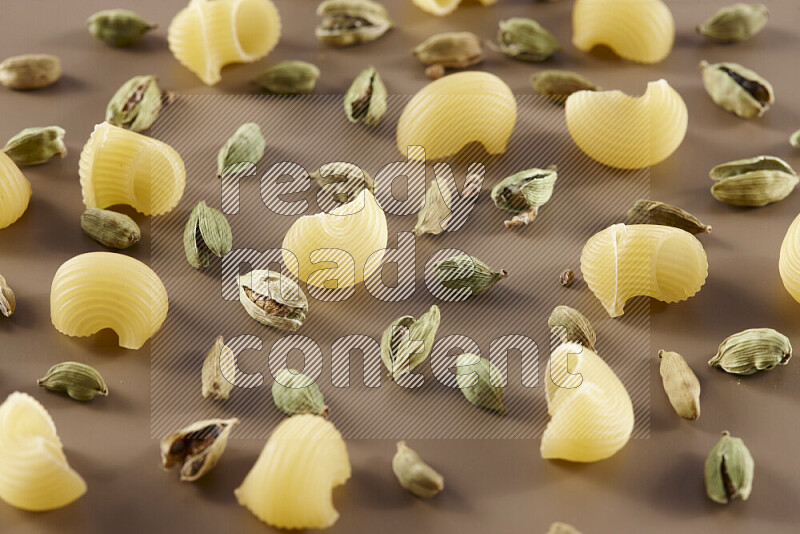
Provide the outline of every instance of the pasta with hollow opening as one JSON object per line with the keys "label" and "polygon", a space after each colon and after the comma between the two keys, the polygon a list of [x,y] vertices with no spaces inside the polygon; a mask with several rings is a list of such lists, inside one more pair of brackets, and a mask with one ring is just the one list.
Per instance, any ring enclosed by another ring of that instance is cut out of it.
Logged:
{"label": "pasta with hollow opening", "polygon": [[118,334],[120,347],[138,350],[160,327],[166,317],[168,306],[167,292],[158,275],[142,262],[125,255],[107,252],[91,252],[76,256],[67,261],[57,270],[51,286],[50,300],[51,320],[56,329],[66,335],[80,337],[89,336],[108,327]]}
{"label": "pasta with hollow opening", "polygon": [[174,17],[168,29],[168,42],[170,50],[178,61],[195,74],[207,85],[213,85],[220,81],[222,67],[232,63],[250,63],[265,57],[277,45],[281,32],[281,23],[278,11],[271,0],[191,0],[189,4]]}
{"label": "pasta with hollow opening", "polygon": [[638,169],[657,164],[671,155],[681,144],[686,134],[688,123],[688,110],[680,94],[663,79],[649,83],[643,96],[632,97],[620,91],[578,91],[567,98],[565,110],[567,126],[573,140],[583,152],[593,159],[608,166],[623,169]]}
{"label": "pasta with hollow opening", "polygon": [[581,270],[588,287],[600,301],[611,317],[621,316],[627,300],[635,296],[648,296],[667,303],[682,301],[694,296],[704,284],[708,273],[707,256],[700,241],[688,232],[674,227],[647,224],[635,225],[615,224],[591,237],[583,249],[581,257]]}
{"label": "pasta with hollow opening", "polygon": [[30,183],[17,166],[4,152],[0,151],[0,229],[10,226],[22,216],[27,209],[32,192]]}
{"label": "pasta with hollow opening", "polygon": [[160,215],[171,211],[182,198],[186,181],[185,167],[180,155],[169,145],[143,135],[106,123],[97,124],[81,153],[79,173],[84,205],[88,208],[105,208],[119,204],[129,205],[145,215]]}
{"label": "pasta with hollow opening", "polygon": [[779,272],[784,286],[790,295],[798,302],[800,302],[800,215],[798,215],[790,226],[781,245],[779,261]]}
{"label": "pasta with hollow opening", "polygon": [[[447,15],[456,10],[456,9],[463,0],[412,0],[414,4],[422,10],[430,14],[441,16]],[[490,5],[494,4],[499,0],[477,0],[484,5]]]}
{"label": "pasta with hollow opening", "polygon": [[397,146],[401,153],[406,154],[408,146],[417,145],[424,147],[427,159],[439,159],[455,154],[471,142],[480,142],[489,154],[504,153],[516,121],[517,105],[511,89],[497,76],[484,72],[469,71],[452,74],[430,83],[418,92],[404,108],[397,127]]}

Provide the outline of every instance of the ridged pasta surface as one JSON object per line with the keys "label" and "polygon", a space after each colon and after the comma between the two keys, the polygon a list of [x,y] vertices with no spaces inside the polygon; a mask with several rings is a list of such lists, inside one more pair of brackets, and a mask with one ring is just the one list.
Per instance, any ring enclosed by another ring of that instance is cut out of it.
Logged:
{"label": "ridged pasta surface", "polygon": [[608,46],[619,56],[625,59],[642,63],[656,63],[665,59],[671,51],[675,37],[675,23],[671,12],[667,5],[660,0],[577,0],[573,8],[573,44],[579,49],[587,52],[598,45]]}
{"label": "ridged pasta surface", "polygon": [[169,145],[146,136],[106,123],[97,125],[81,152],[79,170],[83,201],[87,208],[103,208],[120,204],[129,205],[145,215],[160,215],[171,211],[182,198],[186,181],[185,167],[180,155]]}
{"label": "ridged pasta surface", "polygon": [[85,494],[87,487],[81,476],[70,467],[64,454],[62,445],[51,417],[42,405],[28,394],[16,392],[10,395],[0,407],[0,499],[17,508],[30,511],[46,511],[63,507],[73,502]]}
{"label": "ridged pasta surface", "polygon": [[624,386],[610,367],[593,351],[576,343],[569,343],[558,346],[552,353],[547,369],[545,388],[548,412],[551,418],[543,434],[540,451],[543,458],[560,459],[576,462],[592,462],[608,458],[620,450],[628,441],[633,430],[634,414],[631,400]]}
{"label": "ridged pasta surface", "polygon": [[457,153],[469,143],[480,142],[489,154],[504,153],[516,121],[517,107],[515,99],[509,87],[498,77],[490,73],[470,71],[452,74],[430,83],[416,94],[404,109],[397,126],[397,147],[406,156],[408,146],[415,145],[425,147],[426,159],[440,159]]}
{"label": "ridged pasta surface", "polygon": [[277,45],[281,31],[281,23],[277,9],[271,0],[191,0],[190,4],[173,18],[168,31],[168,41],[169,47],[176,59],[209,86],[220,81],[222,68],[229,63],[253,62],[264,57]]}
{"label": "ridged pasta surface", "polygon": [[688,123],[688,110],[680,94],[663,79],[648,83],[646,92],[641,97],[631,97],[620,91],[581,91],[571,94],[566,102],[565,112],[568,129],[573,140],[586,155],[603,164],[620,169],[638,169],[657,164],[671,155],[681,144],[686,134]]}
{"label": "ridged pasta surface", "polygon": [[779,270],[781,278],[785,288],[796,301],[800,302],[800,214],[789,227],[783,241],[780,252],[779,265]]}
{"label": "ridged pasta surface", "polygon": [[141,261],[122,254],[106,252],[91,252],[76,256],[65,262],[57,271],[52,283],[50,296],[51,320],[56,329],[66,335],[79,337],[88,336],[108,327],[118,334],[120,347],[138,350],[160,327],[166,317],[168,306],[167,292],[157,274]]}
{"label": "ridged pasta surface", "polygon": [[708,274],[707,256],[701,243],[690,233],[674,227],[647,224],[637,225],[616,224],[592,236],[583,249],[581,257],[581,271],[588,286],[602,304],[611,317],[622,316],[626,301],[635,296],[648,296],[667,303],[682,301],[694,296],[702,287]]}
{"label": "ridged pasta surface", "polygon": [[4,152],[0,150],[0,230],[17,221],[27,209],[32,192],[29,182],[16,165]]}
{"label": "ridged pasta surface", "polygon": [[247,508],[261,520],[275,527],[284,529],[325,528],[332,526],[340,516],[332,503],[332,489],[345,483],[351,477],[351,468],[345,443],[333,424],[319,416],[306,414],[293,416],[279,424],[273,432],[258,459],[235,494],[239,503]]}
{"label": "ridged pasta surface", "polygon": [[[462,0],[412,0],[414,4],[424,11],[433,15],[442,16],[452,13],[461,4]],[[499,0],[477,0],[484,5],[491,5],[497,2]]]}

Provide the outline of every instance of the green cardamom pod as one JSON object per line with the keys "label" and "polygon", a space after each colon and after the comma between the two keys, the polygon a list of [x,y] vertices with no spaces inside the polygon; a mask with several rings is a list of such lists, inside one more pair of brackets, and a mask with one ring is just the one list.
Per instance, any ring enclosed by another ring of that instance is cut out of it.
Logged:
{"label": "green cardamom pod", "polygon": [[489,290],[498,282],[508,276],[507,270],[495,271],[476,258],[468,255],[459,255],[441,261],[434,265],[433,274],[445,288],[453,290],[469,289],[472,295],[479,295]]}
{"label": "green cardamom pod", "polygon": [[312,414],[327,417],[330,409],[325,405],[324,398],[317,384],[305,375],[293,369],[282,369],[276,377],[272,387],[272,397],[275,404],[281,411],[288,415],[305,414]]}
{"label": "green cardamom pod", "polygon": [[[547,534],[581,534],[579,531],[570,525],[560,522],[555,522],[551,524]],[[557,0],[544,0],[547,1],[559,1]]]}
{"label": "green cardamom pod", "polygon": [[559,336],[563,343],[576,342],[595,352],[596,335],[588,319],[576,309],[562,305],[555,307],[548,320],[548,327]]}
{"label": "green cardamom pod", "polygon": [[422,206],[417,215],[417,221],[413,231],[414,236],[420,236],[424,234],[429,234],[436,235],[442,233],[446,228],[451,218],[452,214],[449,206],[452,202],[452,196],[449,189],[441,187],[435,177],[431,182],[426,191]]}
{"label": "green cardamom pod", "polygon": [[763,370],[770,370],[779,365],[787,365],[792,355],[792,348],[790,340],[784,335],[771,328],[756,328],[742,331],[727,338],[721,343],[716,354],[708,363],[710,367],[718,367],[729,373],[741,375],[750,375]]}
{"label": "green cardamom pod", "polygon": [[65,130],[57,126],[39,127],[26,128],[8,140],[3,150],[17,165],[37,165],[45,163],[57,155],[62,158],[67,155],[67,149],[64,143]]}
{"label": "green cardamom pod", "polygon": [[387,111],[387,90],[380,76],[374,67],[368,67],[358,75],[344,96],[344,108],[348,120],[353,123],[362,122],[368,125],[376,125]]}
{"label": "green cardamom pod", "polygon": [[163,469],[168,470],[175,465],[181,465],[180,474],[181,481],[188,482],[196,481],[215,467],[225,450],[229,436],[232,430],[240,421],[235,418],[230,419],[214,419],[199,421],[188,426],[163,438],[160,443],[160,449]]}
{"label": "green cardamom pod", "polygon": [[374,181],[368,174],[355,164],[344,162],[332,162],[321,165],[319,170],[309,174],[310,178],[331,195],[334,200],[341,203],[347,203],[352,201],[365,189],[374,194]]}
{"label": "green cardamom pod", "polygon": [[108,396],[108,389],[102,377],[97,370],[90,366],[82,363],[69,361],[57,364],[50,368],[45,376],[37,381],[37,385],[41,386],[51,391],[64,392],[70,397],[81,402],[87,402],[92,400],[98,395]]}
{"label": "green cardamom pod", "polygon": [[800,149],[800,130],[797,130],[791,135],[790,140],[790,145],[795,148]]}
{"label": "green cardamom pod", "polygon": [[557,168],[552,166],[547,169],[532,168],[519,172],[500,181],[491,191],[491,197],[496,207],[515,214],[510,220],[504,222],[506,228],[513,228],[525,225],[533,221],[537,214],[539,207],[548,202],[552,196],[554,187],[557,177]]}
{"label": "green cardamom pod", "polygon": [[109,102],[106,109],[106,121],[111,124],[137,132],[146,130],[154,123],[158,116],[162,106],[162,93],[157,83],[157,77],[153,75],[143,75],[134,77],[127,81],[118,89]]}
{"label": "green cardamom pod", "polygon": [[109,45],[117,47],[129,47],[136,43],[149,31],[155,29],[158,25],[148,23],[133,11],[122,9],[111,9],[101,11],[94,14],[88,19],[87,23],[90,34]]}
{"label": "green cardamom pod", "polygon": [[562,272],[559,278],[560,284],[565,287],[570,287],[574,281],[575,277],[574,271],[570,269],[566,269],[566,270]]}
{"label": "green cardamom pod", "polygon": [[184,245],[186,258],[190,265],[197,269],[202,269],[210,265],[210,253],[221,258],[232,249],[232,232],[225,216],[218,210],[209,207],[204,201],[200,201],[194,207],[184,229]]}
{"label": "green cardamom pod", "polygon": [[724,109],[742,118],[751,119],[761,117],[775,101],[773,86],[766,80],[753,71],[735,63],[722,63],[710,64],[704,60],[700,64],[704,86],[707,92],[714,102]]}
{"label": "green cardamom pod", "polygon": [[715,182],[711,189],[712,195],[719,201],[736,206],[745,207],[759,207],[784,199],[794,190],[800,179],[790,165],[779,158],[771,156],[759,156],[753,158],[729,162],[714,167],[709,174]]}
{"label": "green cardamom pod", "polygon": [[545,29],[537,21],[527,18],[515,17],[499,22],[498,45],[500,51],[515,59],[530,62],[539,62],[547,60],[555,53],[561,50],[561,46],[552,34]]}
{"label": "green cardamom pod", "polygon": [[424,314],[416,321],[413,316],[403,316],[393,321],[387,329],[383,332],[380,347],[382,360],[390,375],[393,380],[402,375],[409,373],[415,368],[426,360],[432,349],[435,336],[441,320],[440,310],[436,305],[432,305],[429,311]]}
{"label": "green cardamom pod", "polygon": [[0,84],[16,90],[27,90],[45,87],[53,84],[58,81],[61,75],[60,59],[56,56],[44,54],[27,54],[9,58],[0,63]]}
{"label": "green cardamom pod", "polygon": [[207,354],[202,367],[201,377],[202,381],[201,393],[203,397],[218,400],[224,400],[228,398],[235,384],[236,365],[234,352],[225,344],[222,336],[218,336],[211,349]]}
{"label": "green cardamom pod", "polygon": [[593,91],[601,89],[586,78],[579,74],[574,72],[561,70],[545,70],[536,73],[531,76],[531,81],[534,91],[542,95],[550,97],[560,102],[564,102],[568,96],[575,92],[584,90]]}
{"label": "green cardamom pod", "polygon": [[639,199],[627,213],[627,219],[629,224],[652,224],[676,227],[686,231],[694,235],[701,233],[710,233],[713,227],[703,224],[698,218],[678,207],[656,201],[643,199]]}
{"label": "green cardamom pod", "polygon": [[393,472],[401,486],[417,497],[427,499],[433,497],[444,489],[444,481],[442,476],[420,458],[416,452],[407,446],[403,440],[397,443],[397,450],[392,461]]}
{"label": "green cardamom pod", "polygon": [[0,274],[0,314],[8,318],[14,313],[16,306],[16,300],[14,291],[9,287],[4,277]]}
{"label": "green cardamom pod", "polygon": [[266,146],[266,142],[257,123],[245,123],[239,127],[220,149],[217,156],[218,178],[225,174],[235,174],[246,170],[248,166],[256,164],[263,156]]}
{"label": "green cardamom pod", "polygon": [[126,249],[139,242],[141,235],[140,228],[133,219],[126,215],[108,210],[96,208],[88,208],[81,216],[81,227],[87,235],[104,246],[117,249]]}
{"label": "green cardamom pod", "polygon": [[673,408],[680,417],[690,420],[696,420],[700,415],[700,407],[699,400],[701,388],[698,380],[695,374],[681,355],[675,352],[659,350],[658,355],[660,359],[660,372],[664,389]]}
{"label": "green cardamom pod", "polygon": [[736,4],[719,9],[714,15],[697,28],[698,33],[720,42],[737,42],[746,40],[758,34],[766,25],[769,17],[767,7],[762,4],[754,4],[736,3]]}
{"label": "green cardamom pod", "polygon": [[435,79],[444,74],[444,69],[449,68],[455,69],[464,68],[480,63],[483,59],[483,52],[480,39],[474,34],[470,32],[447,32],[433,35],[415,47],[412,52],[417,59],[425,65],[441,67],[441,75],[438,75],[438,70],[429,72],[425,70],[427,75]]}
{"label": "green cardamom pod", "polygon": [[723,431],[721,439],[710,452],[706,460],[704,468],[704,476],[707,496],[713,501],[721,504],[725,504],[734,499],[747,500],[751,494],[754,472],[754,461],[749,450],[741,439],[732,437],[728,431]]}
{"label": "green cardamom pod", "polygon": [[503,381],[502,374],[490,361],[473,354],[466,353],[457,356],[455,374],[459,388],[469,402],[480,408],[501,414],[505,414],[508,410],[502,403],[505,392],[505,387],[501,385]]}
{"label": "green cardamom pod", "polygon": [[239,277],[239,300],[249,315],[262,324],[282,330],[293,331],[299,329],[305,321],[308,310],[308,302],[306,296],[295,282],[277,272],[266,270],[254,270]]}
{"label": "green cardamom pod", "polygon": [[375,40],[392,28],[392,22],[386,9],[379,3],[369,0],[325,0],[317,7],[317,15],[323,18],[315,33],[317,39],[332,46],[348,46]]}
{"label": "green cardamom pod", "polygon": [[308,93],[314,90],[316,82],[320,75],[319,69],[311,63],[299,60],[286,60],[264,70],[255,77],[252,81],[270,93],[281,95],[294,95]]}

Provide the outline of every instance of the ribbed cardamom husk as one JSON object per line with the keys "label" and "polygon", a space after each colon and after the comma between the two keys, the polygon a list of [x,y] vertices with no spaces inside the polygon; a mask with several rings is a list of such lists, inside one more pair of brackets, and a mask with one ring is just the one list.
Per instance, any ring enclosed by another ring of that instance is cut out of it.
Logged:
{"label": "ribbed cardamom husk", "polygon": [[79,362],[69,361],[57,364],[50,368],[44,377],[36,381],[38,385],[44,387],[50,391],[63,392],[73,399],[83,402],[92,401],[97,395],[108,396],[108,387],[99,372],[91,366]]}
{"label": "ribbed cardamom husk", "polygon": [[239,277],[239,300],[249,315],[260,323],[282,330],[293,331],[299,329],[305,321],[308,310],[308,302],[306,296],[295,282],[277,272],[266,270],[255,270]]}
{"label": "ribbed cardamom husk", "polygon": [[436,235],[442,233],[446,228],[452,216],[452,213],[449,206],[452,202],[452,196],[449,189],[441,187],[438,181],[434,178],[429,185],[426,191],[422,206],[417,215],[417,221],[413,231],[415,236],[426,234]]}
{"label": "ribbed cardamom husk", "polygon": [[54,84],[61,76],[60,60],[56,56],[44,54],[27,54],[9,58],[0,63],[0,84],[16,90],[27,90],[41,88]]}
{"label": "ribbed cardamom husk", "polygon": [[319,69],[311,63],[299,60],[286,60],[268,68],[257,75],[252,81],[270,93],[281,95],[294,95],[308,93],[314,90],[316,82],[320,75]]}
{"label": "ribbed cardamom husk", "polygon": [[694,235],[702,233],[711,233],[712,226],[703,224],[699,219],[688,212],[678,207],[661,202],[644,199],[638,199],[627,214],[627,219],[629,224],[652,224],[670,226],[682,229]]}
{"label": "ribbed cardamom husk", "polygon": [[140,228],[133,219],[124,214],[97,208],[89,208],[81,215],[81,227],[87,235],[104,246],[117,249],[126,249],[139,242],[141,235]]}
{"label": "ribbed cardamom husk", "polygon": [[55,156],[66,157],[67,149],[64,143],[65,130],[57,126],[49,126],[47,127],[38,127],[26,128],[8,140],[3,150],[17,165],[37,165],[45,163]]}
{"label": "ribbed cardamom husk", "polygon": [[578,91],[586,90],[591,91],[598,91],[600,88],[583,76],[575,72],[560,70],[545,70],[536,73],[531,76],[531,81],[534,91],[542,95],[550,97],[560,102],[564,102],[568,96]]}
{"label": "ribbed cardamom husk", "polygon": [[397,450],[392,461],[392,469],[400,485],[417,497],[427,499],[433,497],[444,489],[444,479],[439,473],[421,459],[417,453],[406,445],[405,441],[399,441],[397,445]]}
{"label": "ribbed cardamom husk", "polygon": [[0,314],[6,317],[10,317],[14,313],[16,306],[16,300],[14,291],[9,287],[4,277],[0,274]]}
{"label": "ribbed cardamom husk", "polygon": [[709,498],[715,502],[725,504],[734,499],[747,500],[751,493],[754,474],[754,461],[749,450],[741,439],[732,437],[728,431],[723,431],[721,439],[710,452],[705,462],[704,473],[706,492]]}
{"label": "ribbed cardamom husk", "polygon": [[[428,312],[424,314],[416,321],[413,316],[403,316],[392,322],[382,335],[380,347],[381,351],[381,358],[390,375],[393,380],[402,375],[409,373],[415,368],[426,360],[432,349],[436,333],[440,323],[441,317],[439,308],[433,304]],[[422,347],[417,346],[422,342]]]}
{"label": "ribbed cardamom husk", "polygon": [[201,393],[203,397],[218,400],[228,399],[235,385],[236,364],[234,352],[225,344],[222,336],[218,336],[207,354],[203,364],[201,377],[202,381]]}
{"label": "ribbed cardamom husk", "polygon": [[794,148],[800,149],[800,130],[796,130],[790,137],[790,145]]}
{"label": "ribbed cardamom husk", "polygon": [[320,187],[328,192],[336,202],[347,203],[352,201],[365,189],[374,194],[374,180],[362,169],[354,164],[346,162],[331,162],[320,166],[319,170],[309,175]]}
{"label": "ribbed cardamom husk", "polygon": [[477,296],[489,290],[498,282],[509,275],[506,270],[495,271],[477,258],[467,255],[461,255],[445,259],[434,265],[433,274],[445,288],[455,290],[468,289],[471,295]]}
{"label": "ribbed cardamom husk", "polygon": [[735,206],[746,207],[759,207],[784,199],[794,190],[800,179],[790,165],[779,158],[771,156],[760,156],[753,158],[729,162],[715,167],[710,172],[710,177],[716,182],[711,189],[712,195],[718,200]]}
{"label": "ribbed cardamom husk", "polygon": [[790,340],[784,335],[771,328],[756,328],[742,331],[727,338],[720,344],[717,354],[708,362],[710,367],[718,367],[729,373],[741,375],[750,375],[763,370],[770,370],[779,365],[787,365],[792,355],[792,348]]}
{"label": "ribbed cardamom husk", "polygon": [[565,287],[570,287],[574,281],[575,277],[574,271],[571,269],[565,269],[561,274],[559,278],[560,284]]}
{"label": "ribbed cardamom husk", "polygon": [[188,426],[163,438],[160,444],[162,466],[166,471],[175,465],[181,465],[180,474],[181,481],[188,482],[196,481],[215,467],[225,450],[229,436],[232,430],[240,421],[235,418],[230,419],[212,419],[199,421]]}
{"label": "ribbed cardamom husk", "polygon": [[768,8],[762,4],[753,4],[737,3],[720,9],[712,16],[697,28],[697,32],[719,42],[738,42],[746,40],[758,34],[766,26],[769,16]]}
{"label": "ribbed cardamom husk", "polygon": [[184,230],[184,245],[186,258],[190,265],[197,269],[202,269],[210,265],[210,254],[221,257],[230,252],[232,245],[232,232],[225,216],[219,211],[206,205],[205,201],[201,201],[193,208]]}
{"label": "ribbed cardamom husk", "polygon": [[266,142],[257,123],[246,123],[241,125],[219,150],[217,157],[218,178],[225,174],[235,174],[246,170],[249,165],[255,165],[263,156],[266,146]]}
{"label": "ribbed cardamom husk", "polygon": [[499,22],[498,45],[501,52],[515,59],[530,62],[539,62],[547,60],[555,53],[561,50],[561,46],[552,34],[545,29],[537,21],[527,18],[516,17]]}
{"label": "ribbed cardamom husk", "polygon": [[567,306],[562,305],[555,307],[548,320],[548,326],[559,336],[563,343],[575,342],[595,351],[596,335],[588,319],[581,313],[577,310]]}
{"label": "ribbed cardamom husk", "polygon": [[703,60],[700,64],[704,86],[708,94],[716,104],[742,118],[751,119],[761,117],[775,101],[773,86],[766,80],[753,71],[735,63],[722,63],[710,64]]}
{"label": "ribbed cardamom husk", "polygon": [[361,122],[368,125],[376,125],[387,111],[387,90],[379,74],[374,67],[368,67],[358,75],[346,93],[344,99],[344,110],[349,121],[353,123]]}
{"label": "ribbed cardamom husk", "polygon": [[127,81],[118,89],[109,102],[106,109],[106,121],[111,124],[137,132],[145,131],[154,123],[158,116],[162,106],[162,92],[157,83],[157,77],[153,75],[143,75],[134,77]]}
{"label": "ribbed cardamom husk", "polygon": [[275,377],[271,392],[274,403],[281,411],[288,415],[305,414],[312,414],[327,417],[330,409],[325,405],[324,398],[317,384],[305,375],[293,369],[282,369]]}
{"label": "ribbed cardamom husk", "polygon": [[[559,522],[555,522],[551,524],[547,534],[581,534],[579,531],[570,525],[563,523]],[[546,1],[559,1],[557,0],[543,0]]]}
{"label": "ribbed cardamom husk", "polygon": [[426,65],[440,65],[444,69],[449,68],[454,69],[465,68],[480,63],[483,59],[483,51],[479,37],[470,32],[445,32],[430,37],[415,47],[412,51],[413,55],[421,62]]}
{"label": "ribbed cardamom husk", "polygon": [[109,45],[117,47],[128,47],[133,45],[137,42],[149,31],[157,28],[157,24],[151,24],[147,22],[135,12],[123,9],[111,9],[101,11],[94,14],[88,19],[87,23],[90,34]]}
{"label": "ribbed cardamom husk", "polygon": [[700,405],[699,401],[701,386],[695,374],[681,355],[675,352],[659,350],[658,355],[660,359],[660,373],[665,391],[673,408],[680,417],[690,420],[696,420],[700,415]]}
{"label": "ribbed cardamom husk", "polygon": [[317,7],[317,15],[323,18],[315,33],[318,40],[333,46],[348,46],[371,41],[380,37],[392,27],[392,22],[386,9],[379,3],[369,0],[325,0]]}
{"label": "ribbed cardamom husk", "polygon": [[492,190],[491,197],[496,207],[515,214],[513,218],[503,223],[508,228],[513,228],[525,225],[534,220],[540,207],[549,201],[552,196],[557,176],[557,170],[554,165],[547,169],[534,168],[521,171],[500,181]]}
{"label": "ribbed cardamom husk", "polygon": [[458,356],[456,363],[455,375],[459,388],[469,402],[480,408],[500,414],[508,413],[503,401],[505,390],[504,381],[501,373],[490,361],[473,354],[464,353]]}

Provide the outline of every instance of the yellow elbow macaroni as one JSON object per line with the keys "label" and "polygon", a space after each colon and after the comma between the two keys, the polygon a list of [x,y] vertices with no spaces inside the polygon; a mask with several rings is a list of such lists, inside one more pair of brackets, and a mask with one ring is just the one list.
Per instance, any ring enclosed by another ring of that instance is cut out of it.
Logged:
{"label": "yellow elbow macaroni", "polygon": [[785,236],[780,250],[779,267],[780,275],[784,286],[789,293],[796,301],[800,302],[800,214],[790,226]]}
{"label": "yellow elbow macaroni", "polygon": [[27,209],[32,192],[29,182],[16,165],[4,152],[0,150],[0,230],[17,221]]}

